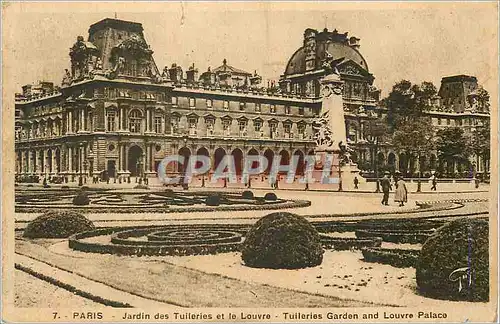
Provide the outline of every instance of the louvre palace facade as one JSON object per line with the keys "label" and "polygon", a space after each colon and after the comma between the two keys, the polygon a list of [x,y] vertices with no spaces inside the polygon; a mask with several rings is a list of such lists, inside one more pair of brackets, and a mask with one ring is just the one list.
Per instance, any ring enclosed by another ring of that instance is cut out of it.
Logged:
{"label": "louvre palace facade", "polygon": [[[83,173],[88,176],[104,175],[121,181],[136,176],[155,177],[158,165],[166,155],[179,154],[186,157],[194,154],[209,156],[215,167],[225,154],[234,155],[238,174],[242,169],[241,161],[248,155],[263,155],[269,158],[279,156],[282,164],[287,164],[293,155],[299,156],[299,175],[303,167],[304,155],[313,154],[315,146],[312,123],[320,113],[322,105],[320,81],[328,72],[323,63],[336,60],[341,79],[344,83],[343,99],[348,144],[354,149],[357,162],[370,161],[370,139],[365,137],[366,122],[383,116],[387,112],[379,106],[380,92],[373,84],[375,79],[360,51],[359,39],[336,31],[307,29],[304,33],[302,46],[291,56],[279,81],[264,85],[257,71],[249,72],[232,66],[229,60],[224,59],[219,67],[200,72],[194,64],[184,69],[174,63],[160,70],[153,58],[153,51],[146,42],[142,25],[138,23],[108,18],[91,25],[87,41],[79,35],[70,50],[71,69],[67,69],[60,87],[45,81],[25,86],[15,99],[16,119],[16,175],[59,176],[70,182]],[[469,98],[477,87],[477,79],[469,76],[454,76],[443,79],[440,91],[429,114],[436,128],[454,126],[471,129],[489,120],[489,113],[469,104]],[[400,155],[388,145],[382,143],[376,158],[399,169]],[[435,155],[428,160],[437,163]],[[172,169],[168,172],[179,172],[183,170]]]}

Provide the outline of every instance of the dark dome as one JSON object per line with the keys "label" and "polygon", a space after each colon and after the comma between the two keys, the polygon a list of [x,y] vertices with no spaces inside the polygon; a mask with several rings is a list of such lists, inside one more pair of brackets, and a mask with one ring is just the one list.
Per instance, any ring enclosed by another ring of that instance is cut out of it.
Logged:
{"label": "dark dome", "polygon": [[[316,64],[316,68],[320,68],[321,61],[325,56],[325,46],[327,52],[332,55],[334,60],[344,57],[344,61],[339,64],[351,60],[360,66],[369,73],[368,66],[365,60],[358,50],[348,45],[335,42],[328,42],[324,43],[322,42],[317,45]],[[300,47],[292,56],[288,63],[285,71],[285,75],[300,74],[305,72],[305,58],[304,47]]]}

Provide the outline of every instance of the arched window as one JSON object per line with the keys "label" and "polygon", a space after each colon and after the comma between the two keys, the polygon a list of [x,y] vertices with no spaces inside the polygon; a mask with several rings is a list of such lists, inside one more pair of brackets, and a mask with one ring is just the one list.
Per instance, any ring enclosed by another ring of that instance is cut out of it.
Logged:
{"label": "arched window", "polygon": [[133,133],[140,133],[141,131],[142,115],[140,111],[138,110],[134,110],[130,112],[129,117],[129,131]]}

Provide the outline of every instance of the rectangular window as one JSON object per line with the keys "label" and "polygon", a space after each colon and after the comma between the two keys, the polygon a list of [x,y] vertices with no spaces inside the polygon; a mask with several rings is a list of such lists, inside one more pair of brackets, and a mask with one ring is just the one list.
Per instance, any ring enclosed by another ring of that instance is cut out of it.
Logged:
{"label": "rectangular window", "polygon": [[447,121],[447,125],[450,125],[451,123],[451,121],[448,117]]}
{"label": "rectangular window", "polygon": [[286,105],[285,108],[285,114],[290,114],[291,111],[290,106]]}
{"label": "rectangular window", "polygon": [[225,135],[229,135],[230,134],[230,130],[231,120],[226,119],[222,121],[223,130],[223,134]]}
{"label": "rectangular window", "polygon": [[286,134],[290,134],[291,132],[291,124],[287,123],[283,125],[284,127],[284,131]]}
{"label": "rectangular window", "polygon": [[158,133],[162,133],[162,117],[155,117],[155,132]]}
{"label": "rectangular window", "polygon": [[206,102],[207,108],[212,108],[213,104],[212,99],[207,99]]}
{"label": "rectangular window", "polygon": [[194,108],[195,106],[195,98],[189,98],[189,106],[190,108]]}
{"label": "rectangular window", "polygon": [[242,120],[237,124],[239,124],[239,128],[240,132],[242,132],[246,130],[247,122]]}
{"label": "rectangular window", "polygon": [[189,124],[189,128],[192,129],[197,127],[197,119],[195,118],[189,118],[188,122]]}
{"label": "rectangular window", "polygon": [[441,125],[441,121],[442,123],[441,118],[438,118],[437,120],[437,124],[440,125]]}
{"label": "rectangular window", "polygon": [[269,124],[270,132],[270,137],[273,138],[277,137],[276,130],[277,132],[277,124],[275,123],[271,123]]}
{"label": "rectangular window", "polygon": [[305,124],[298,124],[297,127],[298,134],[299,134],[303,135],[305,132]]}
{"label": "rectangular window", "polygon": [[213,135],[214,130],[214,126],[215,120],[213,119],[206,119],[205,122],[208,136],[209,135]]}
{"label": "rectangular window", "polygon": [[239,109],[240,111],[244,111],[246,107],[246,103],[242,102],[240,102],[239,105]]}
{"label": "rectangular window", "polygon": [[116,115],[114,111],[109,111],[107,114],[107,130],[111,132],[117,131],[116,130]]}
{"label": "rectangular window", "polygon": [[256,132],[260,132],[262,127],[262,124],[260,120],[256,120],[258,121],[254,121],[254,128]]}
{"label": "rectangular window", "polygon": [[176,97],[172,97],[171,101],[172,103],[172,105],[177,105],[178,103],[178,98]]}
{"label": "rectangular window", "polygon": [[179,118],[177,117],[173,117],[171,120],[171,128],[172,134],[176,134],[178,132],[179,122]]}
{"label": "rectangular window", "polygon": [[271,106],[270,104],[270,113],[276,113],[276,105],[272,104]]}
{"label": "rectangular window", "polygon": [[261,104],[260,103],[256,103],[255,106],[255,111],[257,112],[261,112]]}
{"label": "rectangular window", "polygon": [[300,114],[298,115],[304,115],[304,107],[299,107],[298,113]]}
{"label": "rectangular window", "polygon": [[223,104],[223,109],[225,110],[229,110],[229,101],[224,101]]}

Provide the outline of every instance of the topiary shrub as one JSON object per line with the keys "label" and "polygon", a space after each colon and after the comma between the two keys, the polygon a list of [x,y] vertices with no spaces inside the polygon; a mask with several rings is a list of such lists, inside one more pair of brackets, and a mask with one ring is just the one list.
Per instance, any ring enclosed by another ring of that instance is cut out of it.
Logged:
{"label": "topiary shrub", "polygon": [[283,212],[277,212],[265,216],[255,223],[247,234],[242,247],[242,259],[247,266],[261,268],[284,269],[294,269],[317,266],[323,261],[323,250],[318,232],[305,218],[294,214]]}
{"label": "topiary shrub", "polygon": [[422,294],[434,298],[450,300],[485,301],[489,300],[489,242],[488,238],[489,232],[487,220],[462,218],[452,221],[440,228],[424,243],[417,263],[416,274],[417,286]]}
{"label": "topiary shrub", "polygon": [[221,197],[218,195],[208,195],[205,200],[205,204],[208,206],[219,206],[221,201]]}
{"label": "topiary shrub", "polygon": [[276,201],[278,199],[276,194],[271,192],[270,193],[266,193],[264,197],[265,200],[274,201]]}
{"label": "topiary shrub", "polygon": [[50,211],[38,217],[29,223],[24,231],[23,236],[29,238],[66,238],[74,234],[95,229],[95,227],[93,223],[81,214],[71,211]]}
{"label": "topiary shrub", "polygon": [[133,188],[136,189],[146,189],[146,190],[150,188],[146,185],[140,184],[138,185],[137,185]]}
{"label": "topiary shrub", "polygon": [[89,205],[90,201],[87,192],[83,191],[79,191],[73,199],[73,201],[72,201],[74,205]]}
{"label": "topiary shrub", "polygon": [[252,191],[248,190],[244,191],[243,190],[242,197],[244,199],[254,199],[254,195]]}

